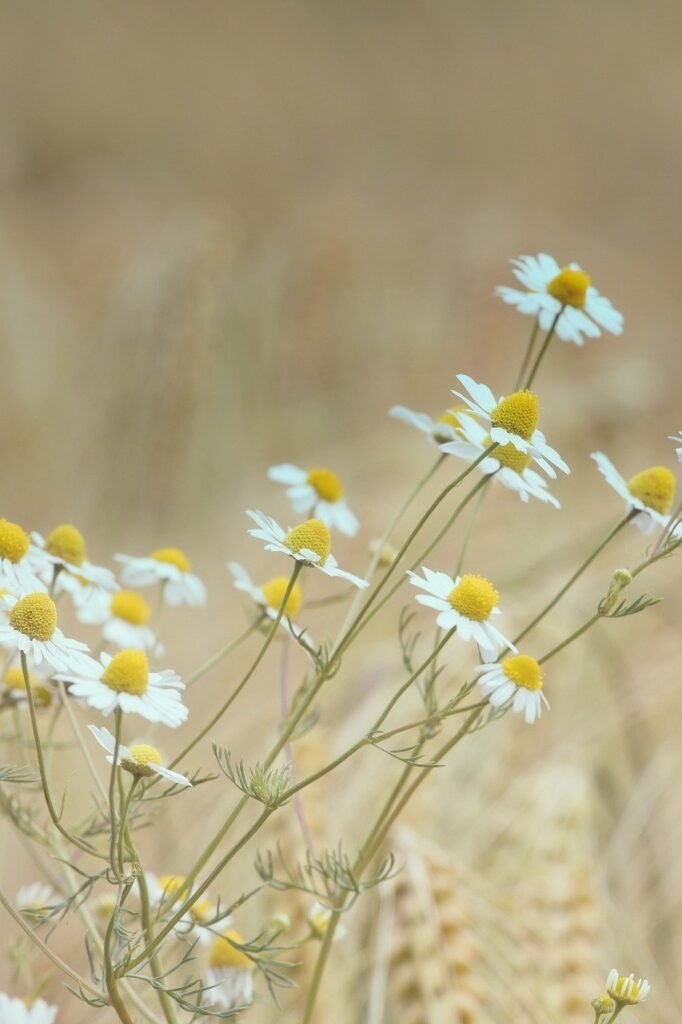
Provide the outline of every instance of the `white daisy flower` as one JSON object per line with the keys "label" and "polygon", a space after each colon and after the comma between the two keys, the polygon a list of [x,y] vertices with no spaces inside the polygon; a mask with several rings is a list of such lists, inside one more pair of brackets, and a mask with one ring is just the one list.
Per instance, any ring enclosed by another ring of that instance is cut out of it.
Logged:
{"label": "white daisy flower", "polygon": [[265,549],[280,552],[317,569],[330,576],[343,578],[360,588],[368,587],[368,582],[340,569],[336,560],[331,553],[331,537],[327,525],[318,519],[309,519],[286,532],[278,525],[276,521],[260,512],[248,510],[246,514],[257,524],[257,528],[248,530],[250,535],[265,541]]}
{"label": "white daisy flower", "polygon": [[393,407],[388,411],[390,416],[424,433],[432,444],[439,445],[456,439],[461,434],[462,421],[460,417],[468,412],[468,407],[464,405],[457,405],[445,410],[439,417],[435,419],[425,413],[416,412],[406,407],[398,405]]}
{"label": "white daisy flower", "polygon": [[33,548],[30,556],[33,565],[47,583],[51,582],[56,567],[79,580],[88,583],[104,590],[114,590],[118,588],[113,572],[106,568],[94,565],[87,559],[85,541],[80,531],[71,524],[61,524],[51,531],[46,538],[36,531],[32,532]]}
{"label": "white daisy flower", "polygon": [[561,339],[582,346],[585,337],[596,338],[601,335],[601,328],[615,335],[621,335],[623,328],[623,316],[591,284],[591,278],[574,262],[562,269],[550,255],[540,253],[537,257],[523,256],[511,261],[515,268],[514,275],[529,290],[525,292],[505,286],[498,287],[495,292],[503,301],[516,307],[519,312],[537,317],[541,328],[547,332],[559,313],[555,331]]}
{"label": "white daisy flower", "polygon": [[270,468],[267,475],[270,480],[287,485],[286,493],[292,504],[295,513],[304,515],[309,513],[330,527],[335,528],[347,536],[355,536],[359,526],[357,518],[350,510],[343,496],[344,490],[339,477],[332,471],[326,468],[315,468],[305,470],[289,464],[282,464]]}
{"label": "white daisy flower", "polygon": [[676,453],[679,461],[682,462],[682,431],[680,436],[670,436],[670,439],[680,446],[676,448]]}
{"label": "white daisy flower", "polygon": [[87,624],[97,624],[102,626],[102,635],[105,640],[120,649],[129,648],[154,652],[160,655],[164,652],[153,631],[147,624],[151,617],[151,608],[143,596],[132,590],[120,590],[114,593],[92,592],[74,596],[76,615],[80,622]]}
{"label": "white daisy flower", "polygon": [[[274,577],[258,587],[252,581],[247,571],[237,562],[228,562],[227,567],[233,576],[235,588],[249,595],[259,608],[271,621],[276,619],[289,584],[289,578],[282,576]],[[294,637],[300,636],[301,632],[293,627],[293,622],[300,608],[302,600],[302,589],[298,583],[294,583],[290,593],[279,624]]]}
{"label": "white daisy flower", "polygon": [[146,557],[137,557],[120,554],[114,556],[123,566],[121,577],[125,584],[132,587],[143,587],[162,583],[164,600],[171,606],[186,604],[192,606],[200,606],[205,604],[206,592],[203,582],[195,575],[190,572],[190,562],[182,550],[171,547],[156,550]]}
{"label": "white daisy flower", "polygon": [[[312,932],[316,938],[322,940],[326,934],[329,923],[332,916],[332,910],[316,900],[310,907],[307,914],[307,920]],[[333,942],[340,941],[347,933],[347,929],[340,924],[337,924],[333,938]]]}
{"label": "white daisy flower", "polygon": [[[518,494],[524,503],[533,497],[559,508],[560,504],[556,498],[548,492],[544,478],[530,468],[531,456],[526,452],[521,451],[514,445],[509,443],[495,449],[493,453],[478,464],[478,469],[485,475],[495,474],[495,479]],[[466,422],[462,429],[462,437],[454,441],[441,445],[441,451],[473,462],[491,445],[491,439],[485,428],[471,418],[463,417]]]}
{"label": "white daisy flower", "polygon": [[0,1024],[54,1024],[58,1011],[58,1007],[47,1003],[42,999],[37,999],[29,1006],[21,999],[12,997],[0,992]]}
{"label": "white daisy flower", "polygon": [[46,910],[59,898],[51,886],[44,883],[36,882],[19,889],[16,896],[16,905],[18,909],[28,916],[39,915]]}
{"label": "white daisy flower", "polygon": [[647,980],[640,978],[636,983],[632,974],[628,977],[620,976],[616,968],[612,968],[608,975],[606,985],[608,993],[617,1004],[624,1005],[635,1005],[644,1001],[650,993],[651,987]]}
{"label": "white daisy flower", "polygon": [[209,965],[206,977],[207,987],[205,994],[208,1003],[221,1009],[230,1010],[249,1006],[253,1001],[253,975],[256,965],[240,947],[245,941],[238,932],[229,929],[221,935],[214,938],[209,951]]}
{"label": "white daisy flower", "polygon": [[[214,933],[210,929],[219,921],[222,927],[227,928],[231,924],[232,918],[222,912],[219,905],[212,902],[209,898],[204,897],[196,900],[190,909],[178,922],[174,928],[175,935],[193,941],[198,940],[202,946],[210,945],[214,938]],[[168,904],[167,912],[169,913],[194,890],[184,888],[185,876],[168,874],[157,876],[150,872],[144,872],[151,906],[158,909],[164,903]]]}
{"label": "white daisy flower", "polygon": [[600,472],[607,482],[626,502],[626,510],[638,512],[633,521],[643,533],[649,534],[658,528],[668,526],[675,494],[676,482],[673,474],[666,466],[654,466],[637,473],[628,482],[624,479],[606,456],[600,452],[594,452],[592,456]]}
{"label": "white daisy flower", "polygon": [[520,451],[529,454],[538,465],[552,478],[556,478],[555,466],[565,473],[570,473],[570,469],[557,452],[547,444],[544,434],[537,427],[539,416],[539,399],[534,393],[527,390],[518,391],[497,401],[491,390],[485,385],[477,383],[468,375],[460,374],[457,379],[462,383],[471,397],[452,391],[466,403],[470,411],[490,424],[489,434],[492,441],[504,446],[511,444]]}
{"label": "white daisy flower", "polygon": [[526,723],[531,724],[541,716],[543,703],[549,709],[549,705],[542,691],[543,681],[540,664],[532,657],[525,655],[513,655],[503,659],[501,663],[487,663],[481,665],[475,670],[479,677],[478,683],[482,693],[493,707],[499,708],[511,703],[514,712],[524,714]]}
{"label": "white daisy flower", "polygon": [[[12,665],[5,670],[3,678],[4,698],[9,700],[11,704],[26,705],[28,700],[23,670],[20,665]],[[31,690],[36,708],[47,708],[56,696],[56,692],[50,688],[46,677],[38,674],[29,669],[28,673]]]}
{"label": "white daisy flower", "polygon": [[174,728],[182,724],[188,717],[188,710],[182,702],[179,691],[184,690],[184,684],[174,671],[150,672],[146,655],[143,651],[129,649],[119,652],[112,657],[104,652],[100,656],[100,662],[88,658],[89,664],[75,673],[61,673],[58,678],[69,683],[69,695],[83,699],[89,706],[101,711],[106,717],[119,707],[123,713],[135,713],[152,722],[158,722]]}
{"label": "white daisy flower", "polygon": [[0,522],[0,586],[18,594],[44,589],[44,584],[36,572],[32,562],[33,551],[29,535],[17,524],[2,518]]}
{"label": "white daisy flower", "polygon": [[[191,787],[192,783],[185,776],[164,767],[160,753],[155,747],[142,743],[127,747],[119,743],[117,763],[136,777],[149,777],[156,775],[182,786]],[[108,753],[107,760],[109,764],[113,764],[113,756],[115,748],[115,737],[105,728],[100,728],[91,724],[88,728],[96,740]]]}
{"label": "white daisy flower", "polygon": [[35,665],[39,665],[44,661],[58,671],[79,670],[86,667],[91,660],[86,652],[90,649],[85,643],[67,638],[57,626],[57,609],[51,598],[43,591],[30,593],[19,599],[11,595],[5,595],[2,600],[9,611],[8,622],[0,622],[0,645],[15,649],[29,656]]}
{"label": "white daisy flower", "polygon": [[449,575],[423,567],[424,580],[412,571],[407,572],[410,582],[428,593],[417,595],[416,601],[438,611],[437,624],[443,630],[457,629],[457,635],[464,641],[475,640],[486,660],[494,660],[504,648],[517,649],[492,625],[491,616],[501,614],[498,606],[499,594],[489,581],[482,576],[466,574],[453,580]]}

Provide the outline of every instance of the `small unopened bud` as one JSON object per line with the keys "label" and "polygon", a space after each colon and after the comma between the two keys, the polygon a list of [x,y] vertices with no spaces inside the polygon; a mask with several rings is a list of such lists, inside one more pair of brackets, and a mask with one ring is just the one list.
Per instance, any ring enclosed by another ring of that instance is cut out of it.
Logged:
{"label": "small unopened bud", "polygon": [[286,913],[280,912],[274,914],[271,919],[270,925],[272,932],[276,935],[288,930],[291,926],[291,917]]}
{"label": "small unopened bud", "polygon": [[391,544],[387,543],[381,544],[380,540],[375,539],[370,541],[369,548],[370,554],[375,557],[378,553],[378,565],[382,567],[387,567],[393,564],[397,555],[397,550]]}
{"label": "small unopened bud", "polygon": [[615,571],[612,577],[606,596],[601,602],[599,606],[599,614],[603,616],[608,615],[613,609],[619,600],[622,593],[632,581],[632,575],[627,568],[623,568]]}
{"label": "small unopened bud", "polygon": [[591,1001],[591,1005],[598,1017],[612,1012],[615,1008],[615,1003],[608,994],[603,994]]}

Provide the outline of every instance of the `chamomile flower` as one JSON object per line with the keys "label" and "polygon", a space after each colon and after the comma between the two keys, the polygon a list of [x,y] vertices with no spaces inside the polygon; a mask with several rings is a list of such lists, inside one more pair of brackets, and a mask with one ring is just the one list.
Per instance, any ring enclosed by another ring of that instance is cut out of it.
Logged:
{"label": "chamomile flower", "polygon": [[57,626],[57,609],[51,598],[41,590],[26,595],[18,599],[11,595],[5,595],[2,599],[9,613],[7,622],[0,622],[0,645],[18,650],[29,656],[35,665],[40,665],[43,661],[58,671],[77,671],[86,667],[91,660],[86,652],[90,649],[85,643],[67,638]]}
{"label": "chamomile flower", "polygon": [[158,642],[155,634],[148,624],[151,617],[151,609],[145,598],[134,590],[120,590],[113,593],[99,592],[74,597],[77,618],[81,623],[102,625],[102,638],[119,649],[130,648],[162,654],[164,649]]}
{"label": "chamomile flower", "polygon": [[558,453],[547,444],[544,434],[537,427],[539,416],[539,399],[534,393],[527,390],[518,391],[497,401],[491,390],[487,386],[476,382],[464,373],[457,376],[471,397],[452,391],[465,401],[470,411],[490,424],[490,440],[504,446],[511,444],[520,451],[529,454],[538,465],[552,478],[556,478],[555,466],[565,473],[570,473],[570,469]]}
{"label": "chamomile flower", "polygon": [[[116,763],[136,777],[149,777],[157,775],[174,783],[181,786],[191,787],[192,783],[185,776],[164,767],[160,753],[155,747],[142,743],[129,747],[119,744],[117,762]],[[115,737],[105,728],[100,728],[91,724],[88,728],[96,740],[108,753],[107,760],[109,764],[113,764],[113,756],[115,748]]]}
{"label": "chamomile flower", "polygon": [[296,514],[310,514],[330,527],[335,528],[347,536],[354,536],[358,529],[358,520],[350,510],[343,496],[344,492],[343,486],[338,476],[328,468],[314,468],[307,470],[288,464],[273,466],[268,471],[268,478],[273,481],[287,485],[286,493]]}
{"label": "chamomile flower", "polygon": [[221,1009],[231,1010],[249,1006],[253,1001],[253,974],[255,970],[255,964],[241,948],[245,940],[234,929],[229,929],[213,940],[209,952],[209,964],[206,977],[207,987],[205,993],[208,1003]]}
{"label": "chamomile flower", "polygon": [[200,606],[205,604],[206,592],[203,582],[190,571],[190,563],[184,552],[178,548],[168,547],[154,550],[148,557],[137,557],[120,554],[114,556],[123,566],[121,577],[124,584],[131,587],[145,587],[159,583],[163,585],[164,600],[171,606],[186,604],[192,606]]}
{"label": "chamomile flower", "polygon": [[542,691],[543,683],[541,668],[537,660],[527,655],[513,655],[505,658],[499,664],[495,662],[482,664],[477,669],[478,683],[482,693],[493,707],[499,708],[509,704],[515,712],[524,714],[526,723],[531,724],[541,716],[543,703],[549,709],[549,705]]}
{"label": "chamomile flower", "polygon": [[82,534],[73,524],[59,524],[45,538],[35,530],[32,534],[33,546],[31,559],[37,571],[39,571],[45,582],[50,582],[56,569],[63,570],[72,576],[104,590],[115,590],[118,586],[112,571],[106,568],[93,565],[87,558],[85,542]]}
{"label": "chamomile flower", "polygon": [[[523,502],[527,502],[530,496],[559,508],[560,504],[556,498],[548,492],[544,478],[530,468],[531,456],[526,452],[521,451],[511,443],[497,447],[490,455],[478,464],[478,469],[485,475],[495,474],[495,479],[511,490],[515,491]],[[475,461],[491,444],[490,435],[483,426],[469,417],[463,417],[462,437],[454,441],[441,445],[441,451],[464,459],[470,462]]]}
{"label": "chamomile flower", "polygon": [[336,560],[331,553],[331,537],[327,525],[318,519],[307,520],[286,532],[278,525],[276,521],[260,512],[248,510],[246,514],[257,524],[257,528],[248,530],[250,535],[265,541],[265,550],[280,552],[317,569],[329,576],[343,578],[360,588],[368,587],[368,582],[340,569]]}
{"label": "chamomile flower", "polygon": [[[307,920],[311,930],[312,935],[321,940],[325,937],[332,915],[332,910],[317,901],[315,901],[310,907],[307,914]],[[333,941],[336,942],[343,938],[347,933],[347,929],[338,923],[334,932]]]}
{"label": "chamomile flower", "polygon": [[21,526],[2,518],[0,522],[0,587],[6,588],[10,591],[18,593],[43,589],[44,585],[36,572],[32,562],[32,549],[30,537]]}
{"label": "chamomile flower", "polygon": [[674,474],[665,466],[654,466],[637,473],[626,482],[608,458],[602,452],[595,452],[592,456],[600,472],[607,482],[626,503],[626,510],[638,512],[633,521],[643,533],[648,534],[660,527],[664,527],[668,525],[675,494],[676,484]]}
{"label": "chamomile flower", "polygon": [[504,302],[516,307],[519,312],[537,317],[541,328],[547,332],[559,313],[555,329],[557,335],[563,340],[583,346],[584,337],[595,338],[601,336],[601,328],[615,335],[621,335],[623,328],[623,316],[592,286],[590,277],[574,262],[562,269],[551,256],[541,253],[537,257],[523,256],[511,261],[515,268],[514,274],[528,291],[522,291],[505,286],[498,287],[495,292]]}
{"label": "chamomile flower", "polygon": [[449,575],[423,567],[424,579],[411,571],[407,573],[413,585],[428,592],[416,596],[417,602],[438,611],[437,624],[443,631],[456,628],[458,636],[464,641],[474,640],[487,660],[494,660],[503,648],[516,649],[491,623],[492,616],[500,614],[498,592],[488,580],[481,576],[468,574],[452,579]]}
{"label": "chamomile flower", "polygon": [[121,651],[112,657],[102,652],[99,663],[93,659],[88,659],[89,664],[79,669],[77,673],[62,673],[57,677],[70,684],[69,694],[84,700],[86,704],[100,711],[106,716],[118,708],[125,713],[135,713],[152,722],[158,722],[174,728],[182,724],[188,718],[188,710],[182,702],[179,691],[184,690],[184,684],[174,671],[150,672],[146,655],[142,651],[130,649]]}
{"label": "chamomile flower", "polygon": [[[28,701],[26,689],[26,684],[22,667],[14,664],[6,669],[3,678],[4,698],[14,705],[25,705]],[[38,675],[29,668],[28,674],[31,690],[36,708],[46,708],[52,703],[55,693],[47,684],[47,679]]]}
{"label": "chamomile flower", "polygon": [[632,974],[628,977],[620,976],[616,968],[612,968],[608,975],[606,985],[609,996],[620,1006],[635,1005],[644,1001],[650,992],[651,987],[647,980],[640,978],[636,983]]}
{"label": "chamomile flower", "polygon": [[0,1024],[54,1024],[58,1011],[58,1007],[47,1003],[42,999],[38,999],[29,1004],[23,1000],[0,993]]}
{"label": "chamomile flower", "polygon": [[682,462],[682,431],[679,436],[670,436],[670,439],[680,446],[676,448],[676,453],[679,461]]}
{"label": "chamomile flower", "polygon": [[435,419],[425,413],[416,412],[406,407],[398,405],[393,407],[388,411],[390,416],[424,433],[432,444],[439,445],[455,440],[460,434],[462,425],[461,415],[468,413],[468,407],[464,405],[458,405],[445,410],[440,416]]}
{"label": "chamomile flower", "polygon": [[[247,571],[237,562],[228,562],[227,567],[233,576],[235,588],[247,594],[256,604],[260,610],[266,614],[268,618],[274,621],[277,617],[289,584],[289,578],[282,576],[274,577],[264,583],[259,587],[253,583]],[[300,635],[300,631],[294,631],[292,623],[299,611],[302,600],[302,589],[298,583],[294,583],[286,603],[280,621],[280,625],[294,636]]]}
{"label": "chamomile flower", "polygon": [[44,883],[36,882],[23,887],[18,890],[16,897],[16,906],[25,916],[42,916],[57,899],[57,895],[51,886]]}

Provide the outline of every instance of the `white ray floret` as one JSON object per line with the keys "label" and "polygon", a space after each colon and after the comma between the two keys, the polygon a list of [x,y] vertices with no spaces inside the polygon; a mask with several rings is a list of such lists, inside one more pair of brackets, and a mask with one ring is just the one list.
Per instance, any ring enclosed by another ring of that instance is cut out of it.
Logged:
{"label": "white ray floret", "polygon": [[437,446],[450,441],[454,441],[461,433],[462,422],[461,418],[467,411],[467,405],[459,405],[446,410],[439,417],[434,418],[425,413],[417,412],[403,406],[398,405],[392,407],[389,411],[390,416],[416,429],[425,434],[431,443]]}
{"label": "white ray floret", "polygon": [[496,662],[481,664],[476,670],[478,677],[478,683],[482,693],[493,707],[499,708],[510,705],[514,712],[523,714],[526,722],[531,724],[541,717],[543,704],[549,709],[549,705],[542,691],[543,681],[540,665],[535,659],[525,655],[513,655],[503,659],[501,663]]}
{"label": "white ray floret", "polygon": [[[130,747],[119,744],[118,755],[116,763],[130,771],[133,775],[149,777],[154,774],[182,786],[191,788],[192,784],[184,775],[166,768],[162,765],[160,752],[155,748],[147,744],[136,744]],[[106,750],[108,755],[106,759],[110,765],[114,763],[115,737],[106,729],[90,724],[88,728],[101,747]]]}
{"label": "white ray floret", "polygon": [[44,584],[33,564],[34,549],[29,536],[19,524],[0,518],[0,589],[6,589],[18,595],[33,591],[46,589]]}
{"label": "white ray floret", "polygon": [[270,480],[286,485],[286,493],[296,514],[310,516],[320,520],[328,526],[348,536],[354,536],[359,528],[358,520],[349,508],[344,497],[343,486],[338,476],[328,468],[315,468],[307,470],[288,464],[281,464],[270,468],[267,475]]}
{"label": "white ray floret", "polygon": [[57,1016],[58,1010],[57,1005],[50,1005],[42,999],[38,999],[28,1005],[21,999],[0,993],[0,1024],[53,1024]]}
{"label": "white ray floret", "polygon": [[603,329],[614,335],[621,335],[623,328],[623,315],[612,306],[610,300],[600,294],[576,262],[563,268],[549,255],[541,253],[536,256],[521,256],[511,261],[514,267],[514,274],[527,291],[504,286],[496,287],[496,294],[506,303],[512,305],[521,313],[537,317],[541,329],[548,332],[557,317],[555,332],[563,340],[583,346],[585,337],[598,338]]}
{"label": "white ray floret", "polygon": [[646,979],[640,978],[636,982],[633,973],[629,976],[620,976],[617,969],[613,967],[607,977],[606,987],[609,995],[617,1004],[626,1005],[635,1005],[644,1001],[651,991],[651,986]]}
{"label": "white ray floret", "polygon": [[231,928],[215,938],[210,947],[208,958],[209,964],[206,976],[206,989],[204,993],[207,1003],[225,1010],[235,1010],[241,1007],[245,1008],[252,1004],[254,995],[253,978],[255,964],[240,947],[245,942],[240,934]]}
{"label": "white ray floret", "polygon": [[50,885],[41,882],[37,882],[21,887],[18,891],[16,897],[16,905],[18,909],[27,914],[37,914],[46,910],[59,899],[54,890]]}
{"label": "white ray floret", "polygon": [[644,534],[649,534],[658,528],[668,526],[670,522],[670,511],[673,503],[675,491],[675,477],[667,467],[661,466],[651,467],[633,476],[629,481],[625,480],[605,454],[596,451],[591,456],[605,480],[626,503],[626,511],[639,513],[632,518],[634,523]]}
{"label": "white ray floret", "polygon": [[679,447],[676,448],[676,453],[679,461],[682,462],[682,430],[679,436],[670,436],[670,439],[674,441]]}
{"label": "white ray floret", "polygon": [[282,553],[319,570],[329,576],[343,578],[360,588],[368,587],[368,582],[339,568],[336,560],[331,553],[331,539],[328,526],[318,519],[309,519],[286,532],[274,519],[258,511],[247,510],[247,514],[257,525],[255,529],[249,529],[249,534],[265,542],[265,549]]}
{"label": "white ray floret", "polygon": [[124,584],[133,588],[151,586],[157,584],[163,585],[163,597],[167,604],[174,606],[182,605],[199,606],[204,605],[206,600],[206,591],[203,582],[190,571],[190,563],[184,552],[178,548],[170,547],[159,549],[144,557],[137,557],[124,554],[117,554],[113,557],[122,564],[121,577]]}
{"label": "white ray floret", "polygon": [[407,572],[411,584],[427,592],[416,596],[416,601],[437,611],[437,625],[444,630],[456,629],[458,637],[464,641],[472,640],[477,643],[484,658],[492,661],[505,648],[516,650],[512,643],[491,623],[492,616],[501,614],[498,607],[499,593],[485,577],[468,574],[454,578],[443,572],[435,572],[423,566],[424,579],[412,571]]}
{"label": "white ray floret", "polygon": [[106,591],[115,591],[118,587],[113,571],[93,564],[87,558],[84,537],[77,528],[71,524],[60,524],[44,538],[37,530],[32,532],[33,545],[30,557],[35,568],[46,583],[50,584],[56,569],[73,577],[78,582],[84,582]]}
{"label": "white ray floret", "polygon": [[[249,596],[263,613],[272,621],[276,620],[289,584],[289,578],[282,576],[274,577],[260,586],[255,585],[246,569],[238,563],[231,561],[226,564],[233,578],[235,588]],[[295,638],[299,638],[304,631],[295,627],[293,621],[297,616],[302,600],[302,589],[298,583],[294,583],[280,620],[280,626]]]}
{"label": "white ray floret", "polygon": [[155,633],[148,624],[152,616],[151,608],[143,596],[132,590],[120,590],[114,593],[89,591],[73,595],[77,619],[84,624],[94,624],[102,626],[102,636],[107,642],[120,649],[130,648],[152,652],[160,657],[164,652],[164,648],[158,641]]}
{"label": "white ray floret", "polygon": [[1,599],[8,613],[7,622],[0,622],[0,645],[19,651],[30,657],[37,667],[44,662],[58,671],[79,670],[87,666],[91,659],[87,653],[89,649],[85,643],[65,637],[57,625],[57,609],[51,598],[41,590],[17,598],[6,593]]}

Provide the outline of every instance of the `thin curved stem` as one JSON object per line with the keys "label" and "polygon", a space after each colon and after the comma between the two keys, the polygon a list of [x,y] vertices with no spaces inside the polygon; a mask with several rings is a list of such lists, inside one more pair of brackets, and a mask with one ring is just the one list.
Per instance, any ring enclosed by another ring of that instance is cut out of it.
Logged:
{"label": "thin curved stem", "polygon": [[240,634],[237,637],[230,641],[214,655],[210,658],[185,680],[186,689],[190,687],[206,674],[229,654],[233,651],[255,630],[264,617],[262,615],[253,622]]}
{"label": "thin curved stem", "polygon": [[515,385],[515,390],[520,389],[534,348],[539,329],[539,318],[536,317],[528,345],[525,352]]}
{"label": "thin curved stem", "polygon": [[565,308],[563,304],[555,316],[544,340],[542,346],[534,363],[525,385],[526,390],[530,388],[536,376],[542,361],[554,334],[558,322]]}

